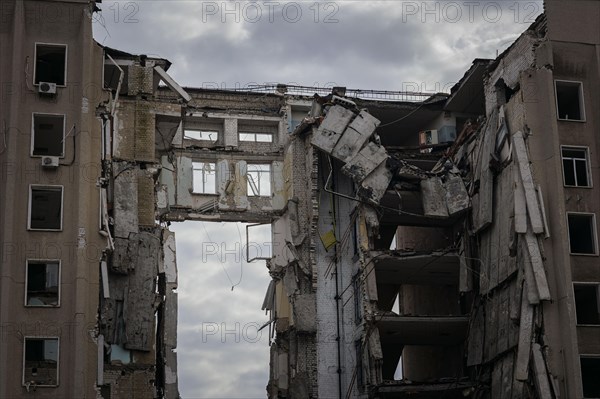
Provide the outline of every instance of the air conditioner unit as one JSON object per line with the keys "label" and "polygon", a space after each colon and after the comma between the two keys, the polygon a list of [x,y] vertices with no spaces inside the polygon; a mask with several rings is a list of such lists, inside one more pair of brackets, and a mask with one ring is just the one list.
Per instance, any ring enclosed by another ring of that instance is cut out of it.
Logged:
{"label": "air conditioner unit", "polygon": [[53,156],[46,156],[42,157],[42,167],[47,168],[57,168],[59,165],[59,157]]}
{"label": "air conditioner unit", "polygon": [[56,83],[46,82],[40,82],[38,88],[38,92],[41,94],[56,94]]}

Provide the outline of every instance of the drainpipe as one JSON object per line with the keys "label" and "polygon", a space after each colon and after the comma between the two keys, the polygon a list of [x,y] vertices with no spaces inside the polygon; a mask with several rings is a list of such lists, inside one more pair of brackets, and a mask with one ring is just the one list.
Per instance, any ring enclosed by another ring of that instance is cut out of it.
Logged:
{"label": "drainpipe", "polygon": [[[338,376],[338,398],[343,399],[342,390],[342,379],[341,356],[341,332],[340,309],[340,302],[339,287],[340,283],[339,272],[339,261],[337,247],[336,245],[334,254],[335,258],[335,265],[336,269],[335,273],[336,291],[335,299],[336,303],[336,313],[337,335],[336,342],[337,340],[337,356],[338,366],[337,370]],[[336,230],[338,226],[337,219],[337,215],[335,201],[332,201],[332,209]],[[332,176],[334,174],[333,167],[330,162],[330,172]],[[338,235],[339,231],[335,231],[336,235]],[[335,181],[335,177],[334,175],[332,180]],[[335,184],[332,181],[332,186]],[[334,190],[334,187],[331,188]]]}

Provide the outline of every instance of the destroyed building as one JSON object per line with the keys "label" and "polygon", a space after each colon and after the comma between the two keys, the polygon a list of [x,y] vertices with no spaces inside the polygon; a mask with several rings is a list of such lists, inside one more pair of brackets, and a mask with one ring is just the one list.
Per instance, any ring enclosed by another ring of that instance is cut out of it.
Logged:
{"label": "destroyed building", "polygon": [[[100,4],[76,1],[6,1],[0,33],[1,58],[2,180],[0,226],[2,269],[0,276],[0,397],[177,398],[177,276],[175,238],[167,224],[184,220],[235,221],[271,225],[273,254],[266,262],[272,279],[262,307],[270,313],[271,354],[268,398],[600,398],[600,277],[596,221],[598,209],[598,142],[600,98],[600,1],[546,2],[545,12],[496,60],[477,59],[450,92],[434,94],[310,88],[281,85],[242,90],[212,90],[182,87],[169,76],[170,61],[101,46],[92,39],[91,19]],[[39,9],[54,6],[65,21],[40,21]]]}

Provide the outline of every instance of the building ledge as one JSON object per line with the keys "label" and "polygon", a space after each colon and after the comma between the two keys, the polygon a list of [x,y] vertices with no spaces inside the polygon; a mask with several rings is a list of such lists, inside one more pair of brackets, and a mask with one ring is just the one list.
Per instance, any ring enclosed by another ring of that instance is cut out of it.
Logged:
{"label": "building ledge", "polygon": [[405,381],[401,381],[385,382],[372,390],[372,396],[383,399],[387,398],[434,399],[442,397],[449,399],[454,398],[466,398],[471,397],[472,388],[476,385],[469,381],[454,381],[449,381],[426,383],[413,383]]}
{"label": "building ledge", "polygon": [[376,323],[379,330],[383,352],[385,353],[385,346],[390,345],[432,345],[449,346],[461,344],[465,341],[467,334],[469,320],[469,316],[384,316]]}
{"label": "building ledge", "polygon": [[463,212],[449,217],[436,217],[424,215],[422,196],[420,191],[401,190],[399,193],[393,190],[388,190],[379,203],[383,208],[384,214],[381,220],[381,225],[435,227],[448,227],[453,225],[463,217]]}
{"label": "building ledge", "polygon": [[376,278],[377,284],[390,284],[394,285],[405,284],[446,285],[458,285],[460,260],[459,255],[455,252],[434,252],[422,254],[412,252],[408,253],[404,253],[396,251],[387,251],[383,252],[371,252],[375,266]]}

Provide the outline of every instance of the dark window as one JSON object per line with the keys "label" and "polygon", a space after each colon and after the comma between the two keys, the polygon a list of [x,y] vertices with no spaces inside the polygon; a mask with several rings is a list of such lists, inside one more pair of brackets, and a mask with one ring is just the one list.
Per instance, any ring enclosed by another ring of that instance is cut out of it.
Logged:
{"label": "dark window", "polygon": [[599,292],[600,286],[595,284],[575,284],[574,289],[576,308],[577,324],[600,325],[600,302]]}
{"label": "dark window", "polygon": [[30,261],[27,262],[27,292],[26,305],[31,306],[58,306],[59,302],[59,261]]}
{"label": "dark window", "polygon": [[584,398],[600,398],[600,357],[585,357],[583,355],[580,359],[581,364],[581,368],[583,391]]}
{"label": "dark window", "polygon": [[589,173],[588,158],[588,152],[586,148],[563,147],[561,148],[562,155],[564,182],[566,186],[589,187],[591,184]]}
{"label": "dark window", "polygon": [[579,214],[571,213],[566,216],[568,216],[568,221],[570,245],[570,252],[573,254],[596,254],[596,246],[595,225],[594,214]]}
{"label": "dark window", "polygon": [[58,385],[58,338],[25,338],[24,347],[25,354],[23,376],[23,384],[28,384],[46,386],[54,386]]}
{"label": "dark window", "polygon": [[54,83],[58,85],[65,85],[66,65],[66,53],[67,49],[65,45],[36,44],[35,77],[35,84],[39,84],[41,82],[47,82]]}
{"label": "dark window", "polygon": [[581,121],[585,120],[583,106],[583,94],[581,82],[555,81],[556,89],[556,95],[558,118],[562,120],[568,120]]}
{"label": "dark window", "polygon": [[62,197],[63,191],[62,187],[56,186],[45,187],[41,186],[31,186],[30,190],[29,229],[50,230],[62,230]]}
{"label": "dark window", "polygon": [[32,155],[39,156],[62,156],[64,151],[64,127],[65,119],[64,115],[37,114],[33,114],[33,126],[32,149]]}

